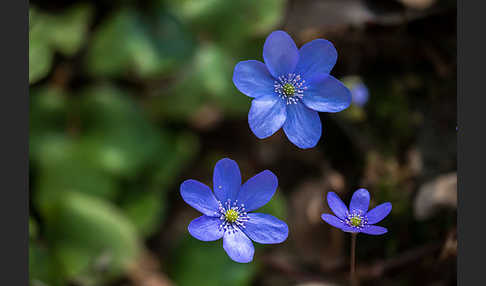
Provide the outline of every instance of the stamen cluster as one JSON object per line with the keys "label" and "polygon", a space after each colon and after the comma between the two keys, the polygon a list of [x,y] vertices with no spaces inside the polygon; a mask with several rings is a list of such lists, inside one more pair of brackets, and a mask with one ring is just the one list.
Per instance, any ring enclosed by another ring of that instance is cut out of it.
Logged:
{"label": "stamen cluster", "polygon": [[368,222],[368,220],[366,216],[364,215],[359,211],[353,211],[350,213],[348,213],[346,218],[344,222],[345,223],[349,226],[352,227],[359,229],[362,229]]}
{"label": "stamen cluster", "polygon": [[218,204],[218,209],[220,216],[221,223],[219,226],[220,229],[225,232],[227,231],[236,232],[238,228],[245,228],[245,222],[250,221],[245,208],[244,204],[238,204],[238,200],[235,200],[232,204],[229,198],[224,204],[219,201]]}
{"label": "stamen cluster", "polygon": [[274,83],[274,90],[280,98],[285,99],[287,104],[296,104],[299,100],[303,98],[304,94],[304,91],[309,87],[305,85],[305,80],[298,74],[293,73],[289,73],[288,75],[279,76],[277,80]]}

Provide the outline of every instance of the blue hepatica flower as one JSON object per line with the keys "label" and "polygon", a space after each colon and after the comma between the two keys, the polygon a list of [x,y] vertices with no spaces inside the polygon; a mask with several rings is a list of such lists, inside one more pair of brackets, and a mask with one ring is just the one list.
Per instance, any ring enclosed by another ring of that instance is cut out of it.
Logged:
{"label": "blue hepatica flower", "polygon": [[369,93],[368,89],[364,83],[361,82],[356,84],[351,88],[352,98],[352,102],[359,106],[364,106],[367,102],[369,97]]}
{"label": "blue hepatica flower", "polygon": [[370,199],[369,192],[365,189],[361,188],[354,192],[349,206],[349,210],[339,197],[333,192],[329,192],[327,195],[327,201],[330,208],[336,216],[329,214],[322,214],[321,217],[325,222],[346,232],[357,233],[361,232],[372,235],[380,235],[386,233],[387,229],[383,227],[374,225],[382,220],[391,212],[392,206],[390,202],[383,203],[368,211]]}
{"label": "blue hepatica flower", "polygon": [[322,128],[318,112],[338,112],[347,108],[351,102],[351,93],[341,82],[329,74],[337,59],[337,52],[332,43],[323,39],[317,39],[305,44],[299,49],[289,35],[283,31],[274,31],[267,37],[263,49],[263,55],[264,63],[256,60],[241,61],[234,67],[233,82],[239,91],[253,99],[248,116],[249,126],[253,133],[260,139],[266,138],[272,135],[282,127],[286,135],[293,144],[303,149],[315,147],[321,136]]}
{"label": "blue hepatica flower", "polygon": [[284,242],[288,235],[288,227],[286,223],[270,215],[261,213],[251,213],[269,202],[275,192],[278,185],[277,177],[270,170],[264,170],[251,178],[241,185],[241,177],[239,168],[236,162],[228,158],[224,158],[217,162],[213,174],[213,183],[214,193],[204,184],[195,180],[185,180],[180,187],[181,195],[184,201],[203,214],[191,222],[188,227],[189,234],[202,241],[214,241],[223,238],[223,248],[231,259],[237,262],[246,263],[252,261],[254,253],[253,241],[264,244],[272,244]]}

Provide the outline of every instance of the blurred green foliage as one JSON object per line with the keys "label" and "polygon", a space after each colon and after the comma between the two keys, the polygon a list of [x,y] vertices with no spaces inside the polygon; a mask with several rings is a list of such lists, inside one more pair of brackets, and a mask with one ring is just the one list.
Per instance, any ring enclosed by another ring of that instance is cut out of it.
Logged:
{"label": "blurred green foliage", "polygon": [[[129,1],[119,1],[111,7],[92,1],[54,9],[31,3],[29,17],[30,144],[32,217],[29,222],[30,244],[29,272],[32,285],[101,285],[118,277],[138,261],[145,240],[159,230],[166,217],[168,188],[177,188],[178,178],[185,165],[198,154],[199,138],[190,131],[172,128],[168,122],[187,123],[196,112],[208,104],[221,110],[228,116],[241,116],[247,112],[248,99],[238,94],[232,83],[232,71],[241,54],[261,58],[260,46],[265,35],[278,25],[284,14],[286,0],[238,1],[161,1],[153,0],[144,5],[134,5]],[[189,237],[182,240],[171,275],[178,285],[195,285],[194,277],[210,276],[205,285],[247,285],[259,267],[255,264],[242,267],[231,262],[219,245],[200,247],[199,242]],[[268,207],[267,211],[281,217],[285,216],[285,200],[277,196]],[[215,263],[205,263],[208,254]]]}
{"label": "blurred green foliage", "polygon": [[192,237],[187,236],[179,242],[179,244],[173,251],[173,258],[170,271],[175,279],[174,282],[181,286],[201,285],[202,286],[225,285],[243,286],[250,284],[252,277],[256,272],[258,265],[257,261],[247,264],[238,264],[233,262],[227,255],[222,248],[222,241],[210,242],[201,242]]}

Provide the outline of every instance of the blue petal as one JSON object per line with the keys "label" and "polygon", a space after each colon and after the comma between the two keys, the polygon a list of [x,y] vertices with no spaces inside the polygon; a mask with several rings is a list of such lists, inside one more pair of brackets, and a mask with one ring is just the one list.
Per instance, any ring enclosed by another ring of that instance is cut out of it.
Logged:
{"label": "blue petal", "polygon": [[346,87],[337,79],[330,75],[326,75],[315,78],[308,83],[308,88],[304,93],[303,102],[307,107],[320,112],[338,112],[348,108],[352,100],[352,96],[350,90]]}
{"label": "blue petal", "polygon": [[314,147],[318,142],[321,136],[322,128],[320,119],[318,113],[305,107],[302,103],[298,102],[297,104],[291,104],[287,105],[287,119],[284,124],[283,127],[285,133],[291,142],[300,148],[305,149]]}
{"label": "blue petal", "polygon": [[259,61],[255,60],[249,60],[247,61],[242,61],[237,64],[234,69],[233,78],[233,82],[239,91],[246,95],[250,97],[257,97],[268,94],[274,94],[274,84],[275,80],[269,72],[265,64]]}
{"label": "blue petal", "polygon": [[197,218],[192,221],[191,222],[188,227],[188,230],[191,235],[197,239],[203,241],[214,241],[219,239],[223,237],[224,232],[220,230],[219,226],[221,223],[220,217],[211,217],[203,215],[203,216]]}
{"label": "blue petal", "polygon": [[270,94],[259,97],[253,100],[251,106],[248,116],[248,120],[250,128],[255,135],[260,139],[266,138],[272,135],[281,128],[285,121],[287,116],[285,101],[274,94]]}
{"label": "blue petal", "polygon": [[328,192],[327,197],[327,201],[330,208],[337,217],[343,220],[345,219],[348,213],[348,210],[346,206],[340,198],[333,192]]}
{"label": "blue petal", "polygon": [[234,232],[230,231],[226,231],[223,237],[223,247],[226,252],[231,259],[236,262],[243,263],[247,263],[252,261],[254,253],[254,248],[253,244],[249,238],[240,230],[238,229]]}
{"label": "blue petal", "polygon": [[342,228],[341,226],[341,230],[345,232],[352,233],[358,233],[361,231],[358,228],[349,226],[350,225],[344,225]]}
{"label": "blue petal", "polygon": [[263,49],[263,55],[264,61],[270,72],[275,78],[277,78],[282,75],[286,75],[294,71],[299,59],[299,53],[295,43],[292,39],[286,32],[282,31],[273,31],[266,39]]}
{"label": "blue petal", "polygon": [[211,216],[218,216],[218,202],[214,195],[209,187],[202,183],[191,179],[183,182],[180,187],[180,192],[182,197],[185,202],[197,210],[206,215]]}
{"label": "blue petal", "polygon": [[375,224],[379,222],[383,219],[390,213],[392,209],[392,205],[389,201],[385,203],[381,204],[370,210],[366,215],[368,220],[368,224]]}
{"label": "blue petal", "polygon": [[229,199],[233,201],[236,197],[241,187],[241,176],[240,171],[238,165],[235,161],[228,158],[225,158],[218,161],[215,166],[213,174],[213,186],[216,196],[220,201],[224,202]]}
{"label": "blue petal", "polygon": [[244,183],[237,197],[238,202],[244,204],[245,210],[248,211],[252,211],[259,208],[267,203],[271,199],[275,192],[277,188],[278,184],[278,179],[272,172],[268,170],[264,170],[251,178]]}
{"label": "blue petal", "polygon": [[288,236],[288,227],[286,223],[271,215],[260,213],[252,213],[248,214],[249,219],[245,224],[245,226],[242,230],[249,238],[258,243],[267,244],[273,244],[280,243],[286,240]]}
{"label": "blue petal", "polygon": [[299,53],[299,61],[295,69],[296,73],[301,74],[304,79],[309,79],[317,75],[327,75],[331,71],[335,64],[337,60],[337,52],[335,48],[332,43],[327,40],[323,39],[317,39],[307,43],[300,48]]}
{"label": "blue petal", "polygon": [[337,217],[330,214],[322,214],[321,217],[324,221],[332,226],[336,227],[341,229],[347,226],[346,224],[342,222],[342,220]]}
{"label": "blue petal", "polygon": [[351,200],[349,210],[351,212],[356,211],[361,213],[362,214],[366,214],[366,213],[368,209],[370,200],[370,196],[369,192],[365,189],[364,188],[360,188],[354,192],[352,197]]}
{"label": "blue petal", "polygon": [[385,228],[380,226],[372,225],[367,225],[360,231],[363,233],[369,234],[372,235],[381,235],[387,232],[388,230]]}

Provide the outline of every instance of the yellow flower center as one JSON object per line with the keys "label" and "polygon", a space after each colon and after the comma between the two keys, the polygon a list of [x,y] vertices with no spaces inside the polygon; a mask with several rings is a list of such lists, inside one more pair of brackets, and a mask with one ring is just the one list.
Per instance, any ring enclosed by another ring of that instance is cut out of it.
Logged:
{"label": "yellow flower center", "polygon": [[295,86],[290,83],[287,83],[283,85],[283,91],[286,96],[293,96],[295,94],[295,90],[296,90]]}
{"label": "yellow flower center", "polygon": [[358,216],[354,216],[350,218],[350,222],[353,226],[357,227],[361,225],[362,221],[362,219]]}
{"label": "yellow flower center", "polygon": [[225,216],[226,220],[231,223],[233,223],[237,221],[239,217],[239,213],[233,209],[230,209],[226,211]]}

